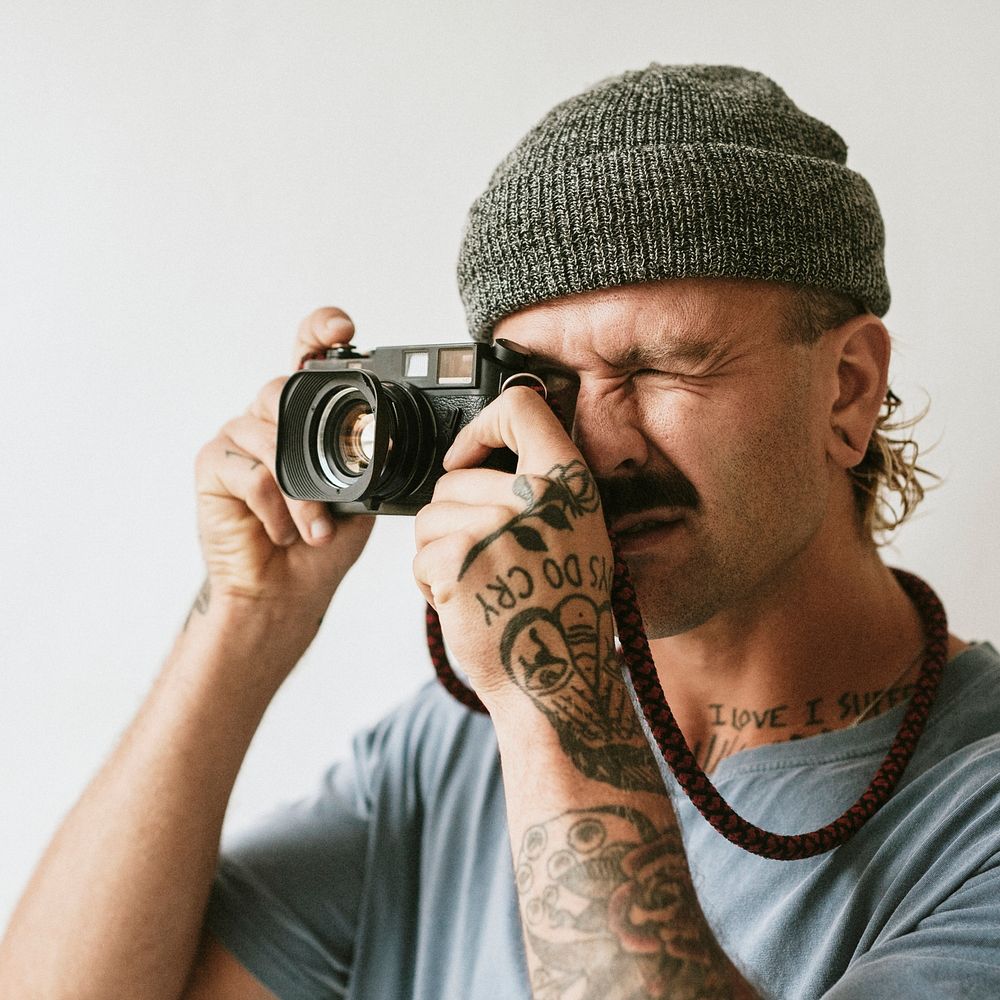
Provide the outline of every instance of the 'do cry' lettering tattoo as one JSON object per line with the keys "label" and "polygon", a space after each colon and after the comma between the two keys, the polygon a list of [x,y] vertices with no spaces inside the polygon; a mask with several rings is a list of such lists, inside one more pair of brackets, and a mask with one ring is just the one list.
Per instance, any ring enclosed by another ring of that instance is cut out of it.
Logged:
{"label": "'do cry' lettering tattoo", "polygon": [[[508,675],[551,723],[564,753],[584,776],[625,791],[663,792],[663,782],[635,714],[615,648],[615,628],[610,604],[611,572],[605,555],[551,550],[544,536],[550,531],[573,532],[577,519],[600,510],[595,482],[583,462],[554,465],[544,477],[516,476],[512,490],[525,501],[525,509],[471,548],[462,566],[462,575],[488,546],[504,535],[512,537],[521,548],[534,555],[487,580],[475,595],[487,626],[507,618],[499,635],[500,659]],[[544,604],[539,603],[540,592],[548,596]],[[553,608],[548,601],[560,598]]]}

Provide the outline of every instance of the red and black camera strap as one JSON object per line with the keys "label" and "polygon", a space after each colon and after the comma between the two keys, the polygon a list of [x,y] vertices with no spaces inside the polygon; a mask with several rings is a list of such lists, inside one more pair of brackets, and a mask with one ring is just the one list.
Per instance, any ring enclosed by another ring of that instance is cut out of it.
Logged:
{"label": "red and black camera strap", "polygon": [[[935,592],[921,579],[897,568],[892,571],[920,614],[925,640],[923,664],[900,729],[868,788],[843,814],[822,828],[796,835],[780,835],[758,827],[737,814],[722,797],[696,761],[670,710],[659,682],[629,573],[611,534],[615,565],[611,600],[621,651],[644,715],[659,748],[675,779],[704,818],[732,843],[752,853],[775,860],[799,860],[825,853],[847,842],[890,797],[913,754],[932,707],[947,658],[948,635],[945,611]],[[438,613],[428,604],[426,611],[426,627],[429,652],[440,683],[461,703],[474,711],[487,712],[477,695],[456,676],[446,656]]]}

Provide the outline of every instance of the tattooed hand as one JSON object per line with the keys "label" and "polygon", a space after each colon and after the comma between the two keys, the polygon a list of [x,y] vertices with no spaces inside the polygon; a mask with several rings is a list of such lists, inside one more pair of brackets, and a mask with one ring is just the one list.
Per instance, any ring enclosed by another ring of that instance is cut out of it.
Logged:
{"label": "tattooed hand", "polygon": [[[624,693],[615,657],[610,609],[611,553],[594,481],[575,446],[541,397],[521,386],[505,392],[459,434],[444,464],[448,471],[438,482],[433,501],[417,515],[414,574],[426,598],[439,612],[446,641],[482,699],[528,696],[564,732],[570,728],[589,746],[600,744],[623,723],[633,736],[634,717]],[[519,455],[516,475],[475,467],[495,448],[507,446]]]}
{"label": "tattooed hand", "polygon": [[563,750],[581,774],[627,791],[662,791],[664,784],[647,746],[622,677],[614,645],[613,617],[607,600],[598,606],[590,596],[578,594],[563,598],[551,612],[536,607],[519,612],[506,624],[501,643],[501,660],[508,675],[551,723]]}

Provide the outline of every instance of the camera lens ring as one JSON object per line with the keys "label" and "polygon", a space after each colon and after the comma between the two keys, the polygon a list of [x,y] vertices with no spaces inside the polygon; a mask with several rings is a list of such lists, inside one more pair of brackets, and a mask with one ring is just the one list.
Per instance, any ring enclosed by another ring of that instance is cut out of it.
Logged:
{"label": "camera lens ring", "polygon": [[519,385],[524,386],[540,393],[543,399],[548,399],[548,389],[543,379],[535,373],[529,372],[516,372],[503,379],[500,386],[500,394],[508,389]]}

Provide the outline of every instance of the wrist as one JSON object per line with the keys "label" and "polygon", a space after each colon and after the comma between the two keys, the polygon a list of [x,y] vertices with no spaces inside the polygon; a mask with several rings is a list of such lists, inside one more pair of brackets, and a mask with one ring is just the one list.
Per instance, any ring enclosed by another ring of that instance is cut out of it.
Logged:
{"label": "wrist", "polygon": [[595,684],[588,683],[588,675],[582,674],[549,692],[509,688],[510,696],[487,704],[493,718],[506,779],[510,776],[536,785],[554,782],[562,786],[568,783],[579,791],[588,786],[597,797],[611,793],[628,797],[648,793],[660,798],[665,791],[656,756],[645,737],[625,683],[619,678],[599,675]]}
{"label": "wrist", "polygon": [[196,665],[198,672],[208,677],[232,677],[243,689],[258,688],[269,699],[301,657],[317,633],[323,614],[308,602],[296,603],[285,601],[280,603],[225,591],[206,581],[197,597],[177,639],[175,650],[185,661]]}

